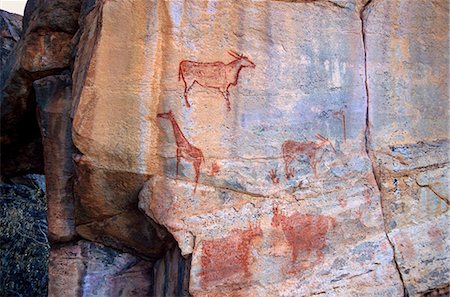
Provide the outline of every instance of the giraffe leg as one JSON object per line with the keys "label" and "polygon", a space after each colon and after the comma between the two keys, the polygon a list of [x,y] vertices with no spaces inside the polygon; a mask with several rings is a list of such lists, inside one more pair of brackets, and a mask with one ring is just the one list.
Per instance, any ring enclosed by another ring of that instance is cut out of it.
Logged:
{"label": "giraffe leg", "polygon": [[292,158],[287,156],[284,157],[285,165],[285,175],[287,179],[290,179],[290,177],[293,177],[293,173],[291,172],[289,168],[289,164],[292,162]]}
{"label": "giraffe leg", "polygon": [[178,180],[179,169],[179,165],[181,157],[181,150],[177,148],[176,159],[177,157],[176,166],[176,180]]}
{"label": "giraffe leg", "polygon": [[224,96],[226,101],[227,111],[231,111],[231,105],[229,99],[229,92],[228,90],[224,90],[226,91],[222,92]]}
{"label": "giraffe leg", "polygon": [[194,161],[193,164],[195,171],[196,175],[195,180],[195,184],[194,193],[196,192],[197,186],[199,180],[200,172],[200,168],[202,160],[199,158]]}

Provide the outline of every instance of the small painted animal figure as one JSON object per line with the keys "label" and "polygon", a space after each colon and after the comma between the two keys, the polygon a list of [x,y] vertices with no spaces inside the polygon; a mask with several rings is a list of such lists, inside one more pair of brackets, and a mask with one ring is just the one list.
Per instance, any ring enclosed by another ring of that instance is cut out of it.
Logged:
{"label": "small painted animal figure", "polygon": [[329,145],[336,154],[336,150],[330,141],[326,138],[320,134],[316,134],[316,137],[320,140],[317,142],[310,141],[300,142],[289,140],[285,141],[282,146],[282,152],[285,165],[285,174],[287,179],[293,176],[293,170],[289,168],[290,163],[297,158],[302,155],[307,156],[309,164],[313,170],[315,176],[317,176],[317,164],[319,164],[321,160],[322,156],[318,159],[316,157],[317,153],[322,150]]}
{"label": "small painted animal figure", "polygon": [[255,68],[256,66],[250,59],[242,54],[240,55],[230,50],[228,53],[236,59],[226,65],[222,61],[212,62],[199,62],[187,60],[181,61],[179,65],[179,80],[183,79],[184,85],[184,97],[187,107],[191,107],[188,98],[188,93],[195,83],[196,83],[205,88],[213,88],[219,90],[223,95],[226,101],[228,111],[231,110],[228,87],[237,85],[239,76],[241,69],[246,67]]}
{"label": "small painted animal figure", "polygon": [[199,178],[201,163],[204,162],[204,157],[202,151],[198,148],[190,144],[184,135],[176,121],[171,110],[165,113],[161,113],[157,114],[157,117],[167,119],[171,122],[176,143],[177,148],[176,153],[176,176],[178,179],[178,169],[180,160],[183,158],[187,161],[192,163],[194,167],[196,175],[195,180],[196,186],[195,184],[194,192],[195,194]]}

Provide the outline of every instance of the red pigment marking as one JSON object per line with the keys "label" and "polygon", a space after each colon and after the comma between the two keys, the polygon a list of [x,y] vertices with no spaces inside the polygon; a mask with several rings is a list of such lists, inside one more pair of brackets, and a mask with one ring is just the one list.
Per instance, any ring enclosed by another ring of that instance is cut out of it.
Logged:
{"label": "red pigment marking", "polygon": [[367,189],[364,190],[364,195],[365,203],[368,205],[372,204],[371,203],[371,192]]}
{"label": "red pigment marking", "polygon": [[412,241],[409,236],[405,233],[402,232],[395,235],[395,242],[398,249],[403,258],[407,261],[412,261],[416,256],[414,245]]}
{"label": "red pigment marking", "polygon": [[273,184],[279,184],[280,180],[280,179],[277,175],[277,170],[275,169],[271,169],[269,173],[269,175],[271,179]]}
{"label": "red pigment marking", "polygon": [[274,207],[273,211],[272,226],[277,227],[281,225],[283,231],[286,239],[292,250],[292,263],[296,263],[300,252],[303,260],[307,261],[315,256],[316,256],[316,262],[321,262],[324,256],[322,252],[326,245],[326,236],[330,229],[336,227],[336,222],[335,218],[323,215],[301,214],[297,212],[288,217],[279,212],[278,208]]}
{"label": "red pigment marking", "polygon": [[236,59],[226,65],[220,61],[206,63],[187,60],[182,60],[179,65],[179,70],[178,79],[183,80],[184,86],[184,96],[185,102],[188,108],[191,106],[188,100],[188,93],[195,83],[203,87],[216,89],[220,91],[226,100],[227,110],[230,111],[231,109],[229,98],[229,92],[228,90],[230,86],[236,86],[238,82],[239,74],[242,68],[247,67],[255,68],[255,64],[247,57],[243,55],[240,55],[230,50],[228,53]]}
{"label": "red pigment marking", "polygon": [[182,158],[189,162],[193,162],[192,163],[194,167],[196,176],[195,179],[195,183],[194,194],[196,191],[199,178],[201,163],[205,161],[202,151],[198,148],[190,144],[184,135],[176,121],[171,110],[166,113],[159,113],[156,117],[167,119],[171,122],[176,143],[177,148],[176,153],[177,162],[176,163],[176,178],[178,178],[178,173],[179,163]]}
{"label": "red pigment marking", "polygon": [[324,147],[328,145],[336,152],[334,147],[328,139],[318,133],[316,136],[320,140],[317,142],[310,141],[300,142],[289,140],[285,141],[282,145],[282,153],[284,161],[285,167],[285,174],[287,179],[294,176],[294,172],[293,168],[289,168],[289,165],[300,156],[303,155],[307,157],[308,163],[313,170],[314,175],[317,176],[317,165],[320,164],[324,152],[323,151],[319,158],[316,157],[317,153]]}
{"label": "red pigment marking", "polygon": [[440,229],[437,227],[433,226],[428,230],[428,234],[431,240],[432,246],[441,251],[444,249],[444,245],[443,244],[445,239],[441,229]]}
{"label": "red pigment marking", "polygon": [[255,238],[262,236],[262,229],[258,226],[250,226],[250,228],[244,231],[237,229],[232,230],[228,236],[222,239],[208,240],[204,241],[202,245],[202,250],[201,263],[202,269],[200,274],[202,287],[204,288],[209,287],[213,283],[217,281],[221,281],[235,275],[240,283],[242,277],[247,278],[251,277],[249,266],[250,264],[250,245]]}
{"label": "red pigment marking", "polygon": [[211,168],[209,174],[209,175],[214,176],[218,174],[216,173],[219,173],[221,169],[219,165],[218,165],[216,161],[215,161],[211,164]]}
{"label": "red pigment marking", "polygon": [[342,208],[345,208],[347,205],[347,199],[342,195],[341,194],[338,198],[339,203]]}

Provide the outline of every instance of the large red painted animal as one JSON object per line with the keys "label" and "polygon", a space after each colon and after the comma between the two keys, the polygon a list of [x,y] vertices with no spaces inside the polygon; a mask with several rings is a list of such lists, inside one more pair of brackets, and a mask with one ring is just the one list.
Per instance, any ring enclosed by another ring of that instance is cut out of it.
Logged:
{"label": "large red painted animal", "polygon": [[316,136],[319,140],[318,142],[308,141],[303,142],[299,142],[291,140],[285,141],[282,146],[282,152],[285,165],[285,174],[288,179],[293,176],[293,170],[289,168],[290,163],[297,158],[302,155],[306,156],[315,176],[317,175],[317,166],[320,162],[323,154],[318,159],[316,156],[319,151],[323,150],[326,146],[330,146],[335,154],[336,151],[333,145],[328,139],[318,133]]}
{"label": "large red painted animal", "polygon": [[167,119],[171,122],[176,143],[177,148],[176,153],[176,160],[177,158],[176,167],[176,176],[178,179],[178,169],[181,158],[184,158],[187,162],[192,162],[196,173],[194,193],[196,192],[198,182],[200,173],[200,169],[202,161],[204,162],[204,157],[202,151],[194,146],[187,140],[176,121],[171,110],[165,113],[161,113],[157,114],[157,117]]}
{"label": "large red painted animal", "polygon": [[219,90],[223,95],[226,101],[228,111],[230,111],[231,107],[229,99],[229,86],[237,86],[240,70],[246,67],[255,68],[255,64],[247,57],[242,54],[240,55],[230,50],[228,53],[236,59],[227,64],[219,61],[217,62],[199,62],[187,60],[181,61],[179,65],[179,80],[183,79],[184,85],[184,97],[187,107],[191,107],[188,98],[188,93],[195,83],[196,83],[205,88],[213,88]]}

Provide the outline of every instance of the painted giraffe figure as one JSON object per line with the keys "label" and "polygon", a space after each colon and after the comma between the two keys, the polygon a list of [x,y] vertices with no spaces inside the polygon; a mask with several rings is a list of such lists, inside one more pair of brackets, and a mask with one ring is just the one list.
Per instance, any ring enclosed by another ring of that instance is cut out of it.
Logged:
{"label": "painted giraffe figure", "polygon": [[198,182],[200,173],[200,169],[202,161],[204,162],[204,157],[202,151],[194,146],[187,140],[176,121],[171,110],[165,113],[161,113],[157,114],[157,117],[167,119],[171,122],[176,143],[177,146],[176,155],[177,160],[176,165],[176,178],[178,178],[178,169],[181,158],[183,158],[187,161],[192,163],[194,167],[196,175],[195,180],[195,185],[194,192],[195,194]]}

